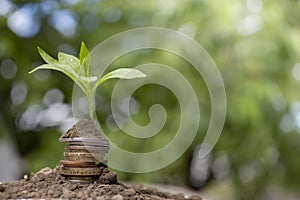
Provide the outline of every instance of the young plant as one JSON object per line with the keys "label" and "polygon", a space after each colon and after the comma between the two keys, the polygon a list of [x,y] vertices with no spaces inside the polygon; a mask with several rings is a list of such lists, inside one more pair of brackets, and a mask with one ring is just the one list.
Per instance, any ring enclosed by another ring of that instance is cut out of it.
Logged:
{"label": "young plant", "polygon": [[94,98],[97,87],[107,80],[112,78],[129,79],[139,78],[146,77],[146,75],[140,71],[132,68],[121,68],[108,73],[102,77],[98,79],[98,77],[90,75],[90,55],[86,45],[82,42],[79,55],[79,59],[75,56],[60,52],[58,54],[58,60],[54,59],[38,46],[38,50],[41,56],[47,64],[42,65],[37,67],[28,73],[30,74],[40,69],[50,69],[59,71],[63,73],[73,80],[81,89],[87,96],[89,101],[89,115],[92,120],[94,117],[93,113],[95,104],[95,100]]}

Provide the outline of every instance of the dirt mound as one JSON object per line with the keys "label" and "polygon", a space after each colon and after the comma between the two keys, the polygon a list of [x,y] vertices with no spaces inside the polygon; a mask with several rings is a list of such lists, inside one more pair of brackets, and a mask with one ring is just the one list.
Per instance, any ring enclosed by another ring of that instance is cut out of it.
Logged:
{"label": "dirt mound", "polygon": [[100,134],[102,136],[97,129],[93,121],[92,121],[88,119],[84,119],[79,121],[76,124],[70,128],[68,131],[61,136],[60,140],[64,138],[68,138],[85,137],[93,137],[98,136],[99,138]]}
{"label": "dirt mound", "polygon": [[93,183],[87,184],[72,183],[66,180],[64,177],[60,176],[57,169],[45,168],[38,172],[37,173],[18,181],[0,184],[0,199],[31,199],[35,198],[50,199],[56,198],[65,199],[99,199],[103,200],[110,199],[114,200],[137,199],[147,199],[151,200],[168,199],[178,199],[182,200],[189,199],[201,200],[201,197],[195,196],[188,198],[181,194],[173,194],[161,191],[154,188],[147,188],[141,185],[131,186],[130,187],[118,182],[116,173],[110,172],[105,166],[103,172],[99,179]]}

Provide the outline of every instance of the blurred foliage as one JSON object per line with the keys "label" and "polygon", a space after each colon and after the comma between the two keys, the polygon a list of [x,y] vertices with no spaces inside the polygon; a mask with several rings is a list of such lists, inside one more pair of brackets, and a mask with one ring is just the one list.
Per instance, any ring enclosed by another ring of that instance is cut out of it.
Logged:
{"label": "blurred foliage", "polygon": [[[45,96],[52,91],[55,97],[62,101],[59,108],[67,109],[71,101],[73,83],[59,72],[42,71],[33,76],[26,73],[42,62],[35,47],[40,46],[55,57],[59,51],[77,55],[81,41],[85,41],[90,49],[110,36],[132,28],[148,26],[164,27],[182,31],[200,43],[212,57],[222,74],[226,88],[227,98],[227,117],[223,132],[213,154],[226,153],[230,162],[230,171],[223,179],[232,180],[234,193],[237,199],[266,199],[274,187],[281,191],[291,191],[295,193],[300,186],[300,136],[300,106],[299,102],[300,58],[300,5],[299,1],[266,1],[256,0],[238,1],[166,0],[162,1],[104,0],[77,1],[65,0],[23,1],[0,0],[0,70],[1,74],[0,97],[1,110],[0,115],[0,138],[7,137],[12,138],[21,154],[28,163],[28,171],[35,171],[44,166],[54,167],[62,157],[63,145],[58,142],[59,123],[34,123],[34,115],[43,110],[46,115],[51,105]],[[199,85],[195,89],[199,98],[201,111],[201,124],[198,135],[193,144],[181,158],[171,165],[157,172],[142,174],[119,173],[122,180],[141,181],[152,181],[176,184],[186,184],[188,180],[188,168],[193,149],[201,142],[210,118],[210,100],[204,81],[186,61],[168,53],[155,50],[133,52],[116,60],[110,68],[134,66],[144,63],[155,62],[169,65],[184,74],[193,85]],[[180,109],[175,96],[166,88],[156,85],[146,85],[136,91],[134,96],[140,107],[140,111],[132,118],[141,125],[148,122],[148,109],[152,104],[161,103],[168,111],[168,120],[163,130],[149,142],[132,139],[116,130],[108,134],[111,140],[125,149],[141,152],[158,149],[172,139],[178,127]],[[111,113],[109,102],[113,84],[105,84],[97,91],[100,113],[98,114],[100,121],[106,128],[107,133],[110,129],[105,126]],[[215,178],[211,184],[222,180]],[[55,88],[59,90],[49,90]]]}

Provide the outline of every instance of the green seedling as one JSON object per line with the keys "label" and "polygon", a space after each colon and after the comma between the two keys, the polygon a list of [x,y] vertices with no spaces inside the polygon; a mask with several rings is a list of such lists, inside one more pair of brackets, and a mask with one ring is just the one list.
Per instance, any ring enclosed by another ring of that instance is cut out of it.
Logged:
{"label": "green seedling", "polygon": [[85,44],[82,42],[79,55],[79,59],[75,56],[60,52],[58,54],[58,60],[54,59],[43,50],[38,47],[39,53],[46,63],[48,63],[37,67],[28,73],[30,74],[40,69],[50,69],[59,71],[63,73],[73,80],[81,89],[85,93],[88,98],[89,102],[89,115],[91,119],[94,119],[94,112],[95,100],[94,98],[96,89],[104,82],[109,79],[117,78],[124,79],[130,79],[146,77],[146,75],[140,71],[132,68],[121,68],[108,73],[100,78],[90,75],[90,64],[91,60],[89,52]]}

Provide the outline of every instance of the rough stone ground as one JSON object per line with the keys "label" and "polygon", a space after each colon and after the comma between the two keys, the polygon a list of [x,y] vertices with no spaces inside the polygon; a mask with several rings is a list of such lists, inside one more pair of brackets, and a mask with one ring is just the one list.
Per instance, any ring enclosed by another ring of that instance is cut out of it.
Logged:
{"label": "rough stone ground", "polygon": [[201,197],[197,196],[190,196],[188,197],[181,193],[179,194],[172,194],[155,188],[145,187],[142,185],[137,185],[127,186],[117,181],[117,175],[104,167],[103,172],[99,179],[93,183],[87,184],[72,183],[68,181],[58,173],[57,169],[52,170],[49,168],[45,168],[36,173],[29,176],[25,176],[23,180],[0,184],[0,199],[34,199],[38,198],[43,199],[95,199],[104,200],[108,199],[115,200],[138,199],[148,200],[173,199],[184,200],[188,199],[193,200],[201,200]]}

